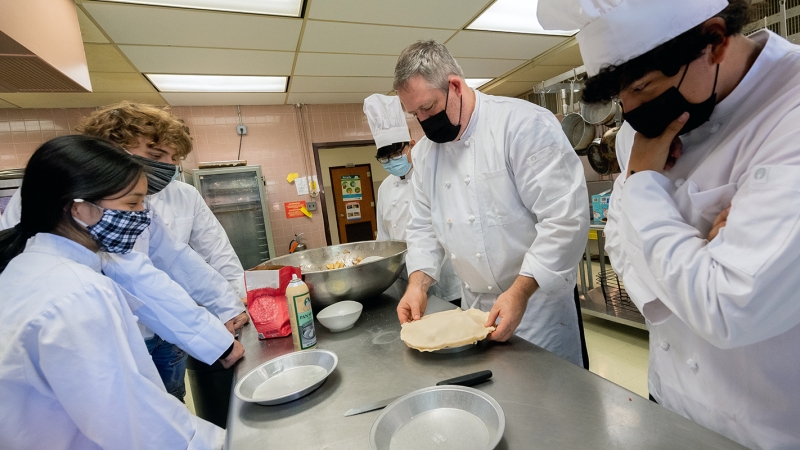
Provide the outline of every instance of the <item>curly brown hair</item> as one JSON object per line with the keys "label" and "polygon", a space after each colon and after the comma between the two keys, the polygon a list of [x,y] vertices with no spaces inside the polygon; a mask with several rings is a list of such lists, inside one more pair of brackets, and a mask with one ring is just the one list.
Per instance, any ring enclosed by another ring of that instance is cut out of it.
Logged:
{"label": "curly brown hair", "polygon": [[188,128],[183,121],[164,109],[149,105],[123,101],[121,103],[103,108],[82,119],[76,129],[79,133],[90,136],[104,138],[125,147],[138,145],[138,137],[142,136],[150,140],[149,144],[157,146],[168,146],[176,149],[176,159],[184,159],[192,150],[192,140]]}

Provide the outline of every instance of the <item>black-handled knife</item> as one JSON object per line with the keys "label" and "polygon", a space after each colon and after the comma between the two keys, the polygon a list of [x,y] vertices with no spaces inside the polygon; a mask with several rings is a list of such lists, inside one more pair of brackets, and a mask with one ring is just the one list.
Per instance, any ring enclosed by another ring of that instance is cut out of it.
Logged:
{"label": "black-handled knife", "polygon": [[[492,376],[492,372],[489,370],[485,370],[454,378],[441,381],[435,384],[437,386],[450,385],[473,386],[489,380]],[[386,399],[367,405],[361,407],[348,410],[344,415],[346,417],[360,414],[384,408],[401,396],[397,396],[392,398]]]}

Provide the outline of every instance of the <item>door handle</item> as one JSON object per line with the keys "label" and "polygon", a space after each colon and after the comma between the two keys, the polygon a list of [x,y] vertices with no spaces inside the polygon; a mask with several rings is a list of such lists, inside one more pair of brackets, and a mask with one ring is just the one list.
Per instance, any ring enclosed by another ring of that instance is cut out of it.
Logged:
{"label": "door handle", "polygon": [[339,213],[340,217],[344,217],[344,214],[340,214]]}

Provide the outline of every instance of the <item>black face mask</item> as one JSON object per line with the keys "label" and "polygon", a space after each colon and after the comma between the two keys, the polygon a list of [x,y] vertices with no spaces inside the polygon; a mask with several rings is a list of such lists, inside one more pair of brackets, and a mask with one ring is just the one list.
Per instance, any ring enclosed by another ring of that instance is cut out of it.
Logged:
{"label": "black face mask", "polygon": [[145,174],[147,178],[148,184],[147,194],[152,195],[157,193],[164,189],[170,182],[174,180],[177,173],[177,166],[173,164],[165,163],[153,160],[136,155],[130,155],[137,161],[143,165],[145,170]]}
{"label": "black face mask", "polygon": [[638,132],[649,138],[654,138],[663,134],[667,127],[683,113],[687,112],[691,115],[678,135],[683,135],[697,128],[708,121],[716,105],[716,87],[719,70],[719,64],[717,66],[714,84],[711,96],[704,102],[697,104],[689,103],[679,90],[688,70],[688,64],[677,88],[673,86],[657,97],[624,114],[624,119]]}
{"label": "black face mask", "polygon": [[442,111],[424,120],[419,122],[426,136],[432,141],[436,143],[444,143],[453,141],[459,134],[461,127],[460,120],[463,104],[463,95],[461,98],[461,103],[459,113],[459,122],[456,126],[451,123],[447,115],[447,108],[449,97],[449,86],[446,97],[445,107]]}

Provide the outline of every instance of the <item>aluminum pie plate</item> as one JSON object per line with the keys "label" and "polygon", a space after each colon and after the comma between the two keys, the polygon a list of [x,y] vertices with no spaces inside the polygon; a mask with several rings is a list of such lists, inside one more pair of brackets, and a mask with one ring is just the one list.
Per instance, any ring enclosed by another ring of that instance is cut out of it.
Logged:
{"label": "aluminum pie plate", "polygon": [[294,352],[268,361],[258,366],[246,374],[236,385],[234,390],[235,396],[245,402],[256,403],[262,405],[276,405],[286,403],[300,398],[312,392],[322,385],[338,364],[338,358],[335,353],[325,350],[312,349]]}
{"label": "aluminum pie plate", "polygon": [[459,353],[468,350],[477,346],[477,342],[472,343],[455,347],[448,347],[433,351],[432,353],[448,354],[451,353]]}
{"label": "aluminum pie plate", "polygon": [[450,385],[430,387],[418,390],[401,397],[388,405],[375,421],[370,432],[370,450],[490,450],[495,448],[503,437],[505,423],[505,417],[501,406],[490,396],[474,388]]}

